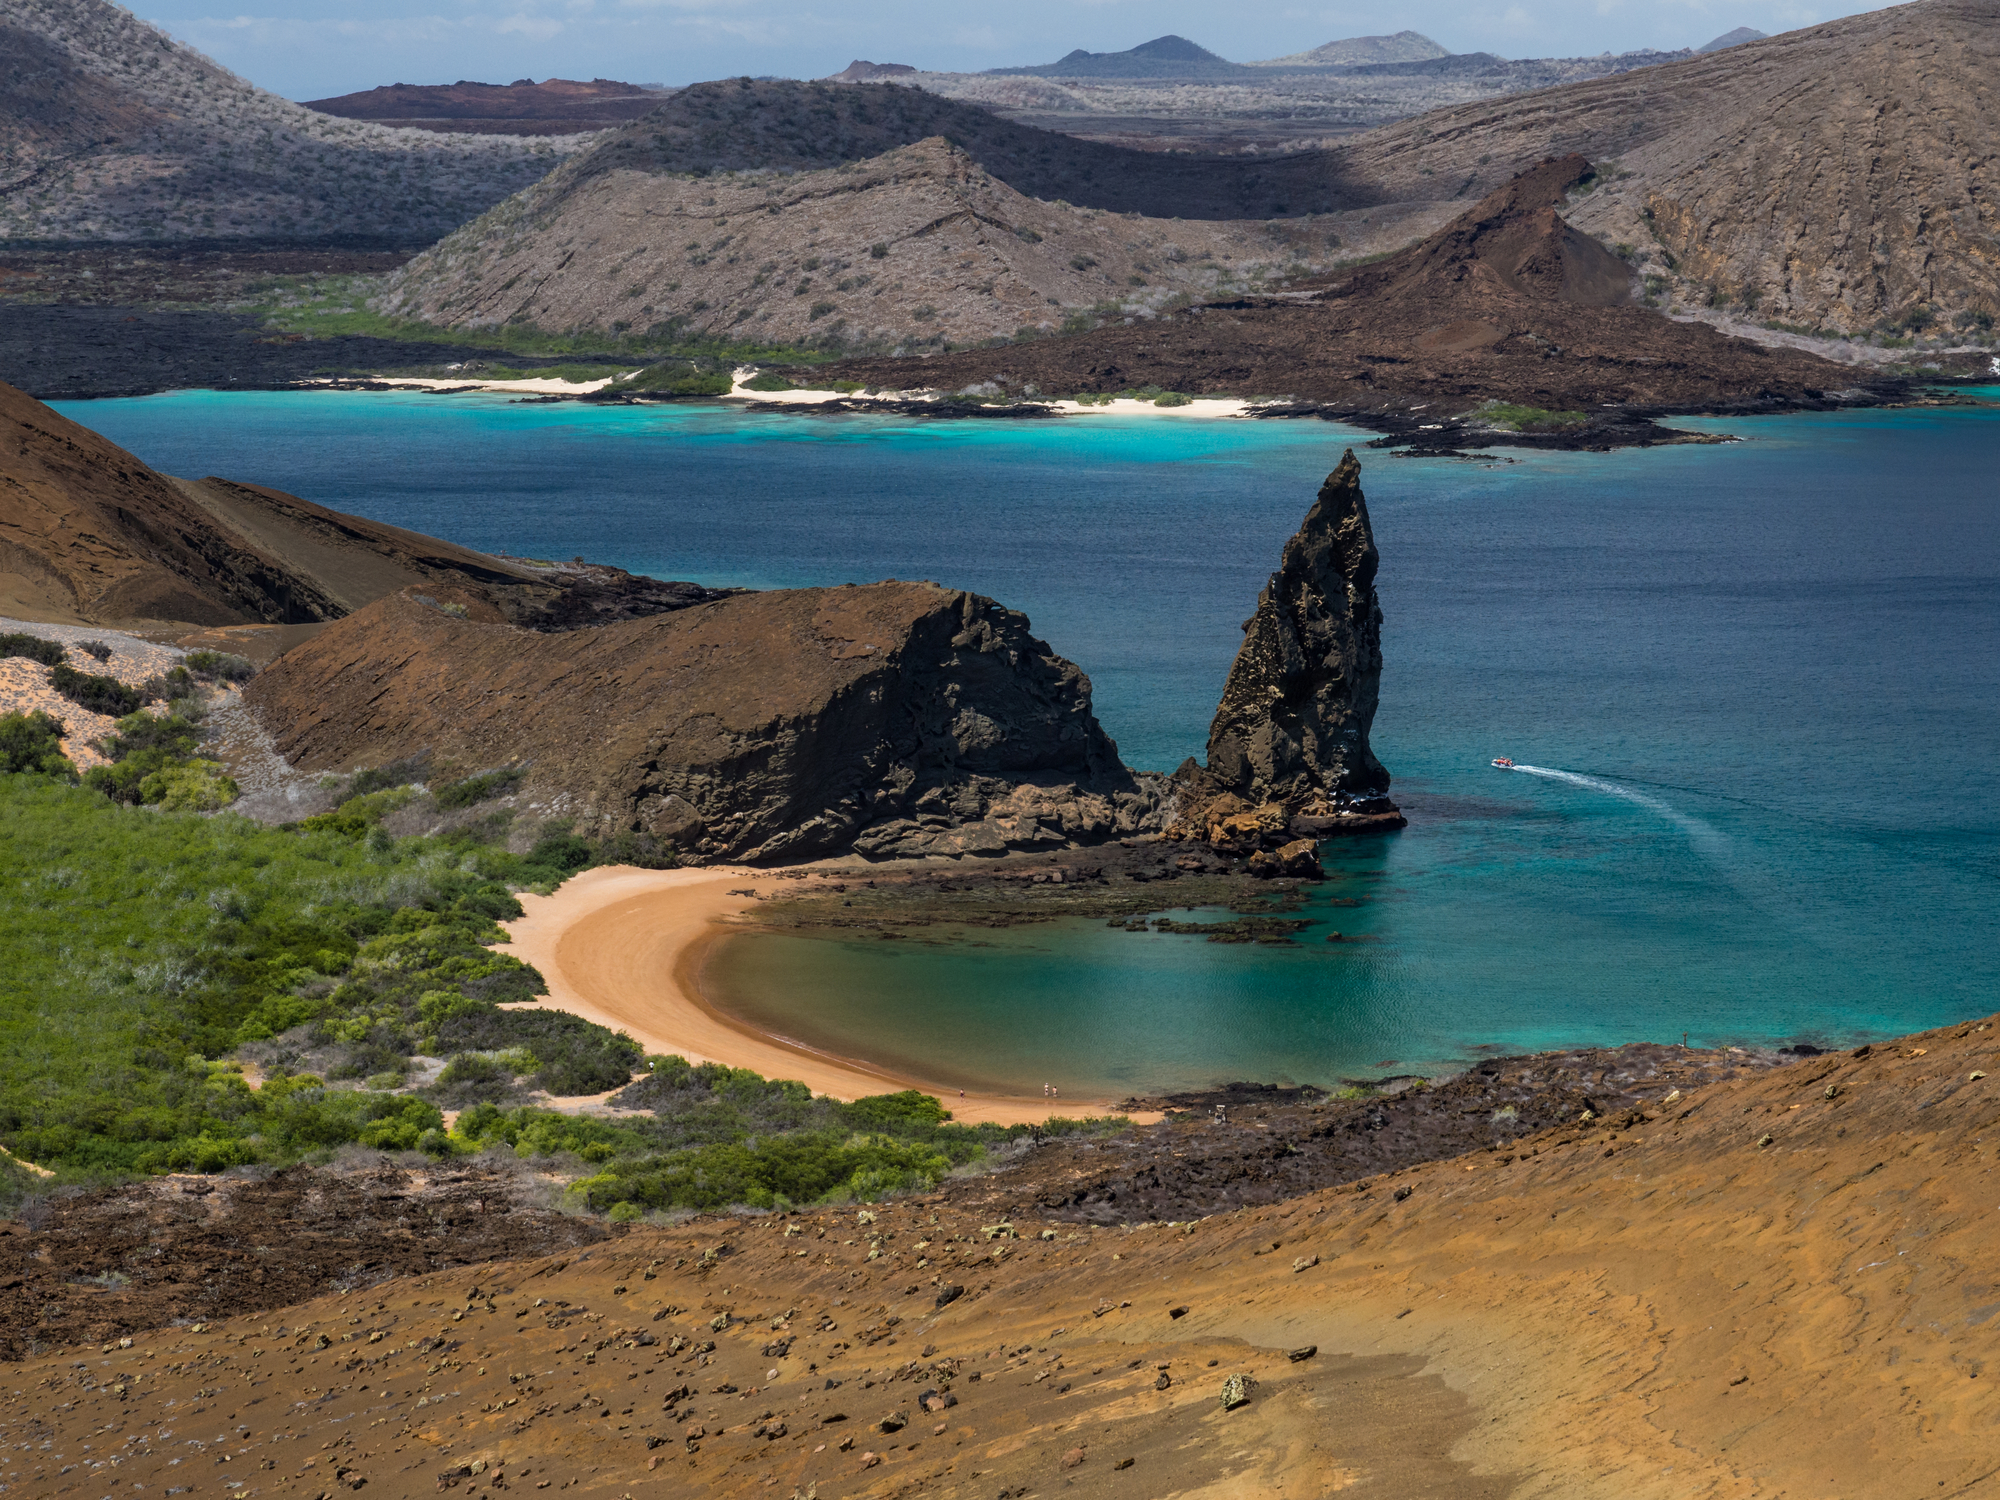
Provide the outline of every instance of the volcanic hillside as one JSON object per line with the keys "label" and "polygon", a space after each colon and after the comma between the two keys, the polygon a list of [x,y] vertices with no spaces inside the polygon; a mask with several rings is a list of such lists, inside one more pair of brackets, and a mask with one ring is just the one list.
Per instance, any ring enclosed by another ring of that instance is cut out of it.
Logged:
{"label": "volcanic hillside", "polygon": [[931,137],[944,136],[995,178],[1026,196],[1161,218],[1245,219],[1327,212],[1377,201],[1368,190],[1345,179],[1325,152],[1258,162],[1204,155],[1164,156],[1086,142],[1005,121],[987,110],[895,84],[855,85],[738,79],[698,84],[672,95],[653,113],[601,141],[537,190],[533,209],[543,214],[599,176],[617,172],[706,175],[751,170],[809,170],[860,162]]}
{"label": "volcanic hillside", "polygon": [[333,511],[278,491],[211,477],[195,483],[158,474],[116,445],[9,386],[0,383],[0,617],[65,624],[173,623],[186,625],[309,624],[335,620],[396,590],[415,587],[474,589],[488,612],[536,629],[552,630],[680,608],[725,594],[585,565],[530,564],[487,556],[437,539]]}
{"label": "volcanic hillside", "polygon": [[661,330],[798,345],[816,341],[886,349],[919,349],[1052,329],[1074,310],[1106,303],[1149,310],[1178,294],[1225,295],[1329,258],[1328,238],[1301,225],[1150,219],[1025,197],[942,138],[934,138],[852,165],[796,175],[774,172],[692,177],[626,170],[562,172],[467,226],[395,273],[374,305],[383,312],[452,328],[525,322],[554,329]]}
{"label": "volcanic hillside", "polygon": [[259,90],[107,0],[13,0],[0,15],[0,239],[365,240],[407,245],[426,244],[545,174],[568,148],[510,138],[450,137],[331,118]]}
{"label": "volcanic hillside", "polygon": [[1305,68],[1422,61],[1451,55],[1446,49],[1422,34],[1408,29],[1389,35],[1352,37],[1333,41],[1297,54],[1251,63],[1250,66],[1272,69]]}
{"label": "volcanic hillside", "polygon": [[1030,634],[1027,618],[981,597],[928,583],[889,583],[749,593],[669,615],[556,634],[513,629],[476,589],[408,591],[381,600],[288,652],[251,685],[247,698],[288,762],[305,771],[353,770],[421,752],[469,765],[526,764],[526,789],[603,836],[640,830],[704,861],[801,859],[839,852],[865,833],[871,853],[989,853],[1132,834],[1156,800],[1126,770],[1092,715],[1088,677]]}
{"label": "volcanic hillside", "polygon": [[[1768,349],[1636,306],[1631,269],[1603,246],[1564,222],[1559,206],[1592,169],[1579,155],[1548,161],[1512,181],[1417,245],[1323,285],[1310,301],[1258,299],[1188,309],[1144,324],[1113,325],[1073,337],[934,356],[919,367],[927,385],[947,390],[990,379],[1015,390],[1112,392],[1151,385],[1186,392],[1282,394],[1352,410],[1390,412],[1427,408],[1429,423],[1466,415],[1491,398],[1553,414],[1539,419],[1561,424],[1607,405],[1680,409],[1743,396],[1814,400],[1855,380],[1852,371],[1809,355]],[[855,359],[838,368],[848,378],[879,384],[908,383],[915,371],[887,361]]]}
{"label": "volcanic hillside", "polygon": [[421,86],[398,83],[361,92],[305,102],[305,107],[324,114],[428,131],[528,135],[559,135],[603,130],[652,112],[664,99],[664,91],[602,78],[586,81],[551,78],[541,83],[525,78],[504,86],[462,80],[452,85]]}
{"label": "volcanic hillside", "polygon": [[[0,1285],[55,1336],[29,1347],[0,1397],[4,1483],[52,1494],[67,1465],[104,1465],[90,1482],[153,1486],[228,1471],[273,1494],[579,1492],[591,1496],[1075,1496],[1079,1500],[1356,1493],[1408,1500],[1974,1495],[1991,1486],[1993,1330],[2000,1275],[1993,1225],[2000,1034],[1986,1020],[1661,1093],[1632,1108],[1580,1108],[1538,1131],[1512,1108],[1477,1111],[1488,1138],[1454,1159],[1338,1177],[1284,1202],[1232,1210],[1203,1147],[1237,1124],[1185,1111],[1150,1129],[1087,1143],[1096,1162],[1146,1179],[1123,1207],[1143,1211],[1151,1190],[1206,1202],[1172,1222],[1080,1223],[1078,1151],[1030,1150],[1014,1167],[906,1199],[637,1226],[598,1246],[511,1206],[497,1173],[474,1162],[381,1167],[371,1179],[171,1181],[53,1205],[0,1236]],[[1277,1173],[1305,1147],[1376,1139],[1400,1101],[1381,1097],[1272,1114],[1260,1166]],[[338,1221],[359,1208],[385,1238],[364,1247]],[[544,1232],[543,1257],[486,1260]],[[284,1289],[326,1287],[315,1300],[285,1306]]]}
{"label": "volcanic hillside", "polygon": [[1674,282],[1684,300],[1733,306],[1790,323],[1854,332],[1882,322],[1986,330],[2000,310],[2000,188],[2000,0],[1919,0],[1636,72],[1432,113],[1358,137],[1341,150],[1348,181],[1367,183],[1385,199],[1460,198],[1491,190],[1522,162],[1578,151],[1601,165],[1600,179],[1568,215],[1581,230],[1636,247],[1644,269]]}

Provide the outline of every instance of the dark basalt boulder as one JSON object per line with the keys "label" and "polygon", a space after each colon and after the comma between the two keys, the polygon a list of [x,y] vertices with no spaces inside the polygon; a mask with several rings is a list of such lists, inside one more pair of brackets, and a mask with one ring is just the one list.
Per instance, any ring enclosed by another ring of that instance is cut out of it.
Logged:
{"label": "dark basalt boulder", "polygon": [[1174,777],[1179,798],[1172,827],[1179,833],[1224,845],[1270,850],[1297,837],[1403,824],[1402,816],[1385,797],[1391,777],[1368,746],[1382,671],[1381,613],[1374,586],[1379,560],[1360,483],[1360,466],[1350,449],[1327,481],[1263,591],[1225,685],[1210,732],[1206,768],[1188,761]]}

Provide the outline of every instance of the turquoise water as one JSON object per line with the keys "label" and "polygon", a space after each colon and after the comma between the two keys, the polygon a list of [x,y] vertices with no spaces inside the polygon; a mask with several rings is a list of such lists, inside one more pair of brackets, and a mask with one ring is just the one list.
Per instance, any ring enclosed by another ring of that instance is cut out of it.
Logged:
{"label": "turquoise water", "polygon": [[[1142,1088],[1244,1077],[1316,1080],[1433,1067],[1473,1053],[1592,1041],[1847,1041],[1995,1010],[2000,849],[1993,756],[2000,739],[2000,411],[1878,412],[1701,423],[1744,443],[1609,454],[1499,454],[1484,462],[1361,457],[1383,561],[1386,671],[1374,741],[1413,824],[1405,833],[1334,847],[1312,917],[1364,942],[1253,949],[1072,923],[985,936],[991,946],[911,947],[769,938],[726,945],[710,973],[731,1008],[815,1044],[903,1065],[942,1082]],[[1351,434],[1327,424],[1106,418],[1033,424],[754,414],[719,408],[598,408],[390,394],[183,394],[62,408],[168,472],[238,476],[491,550],[604,559],[657,575],[764,586],[921,576],[980,590],[1030,612],[1041,635],[1092,673],[1100,716],[1132,764],[1164,769],[1201,750],[1214,701],[1257,588]],[[1556,774],[1502,774],[1486,764],[1496,753]]]}

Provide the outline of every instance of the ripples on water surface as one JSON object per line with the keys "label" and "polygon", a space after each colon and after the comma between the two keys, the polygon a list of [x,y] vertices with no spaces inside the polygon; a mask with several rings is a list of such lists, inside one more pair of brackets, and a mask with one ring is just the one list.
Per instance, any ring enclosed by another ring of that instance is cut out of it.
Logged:
{"label": "ripples on water surface", "polygon": [[[1404,834],[1334,847],[1313,915],[1366,943],[1248,949],[1074,924],[1001,933],[979,948],[759,939],[725,946],[710,973],[731,1008],[792,1035],[955,1081],[1140,1088],[1232,1077],[1326,1079],[1463,1059],[1474,1049],[1635,1040],[1839,1040],[1930,1025],[1996,1008],[1994,747],[2000,746],[2000,415],[1933,411],[1685,423],[1742,434],[1745,444],[1609,454],[1513,454],[1494,464],[1361,456],[1382,558],[1386,670],[1374,742],[1413,821]],[[487,550],[605,560],[661,576],[769,587],[917,576],[972,588],[1030,612],[1039,633],[1092,673],[1100,716],[1132,764],[1165,770],[1203,748],[1207,720],[1258,588],[1351,434],[1324,424],[1105,418],[1029,424],[506,403],[495,398],[192,393],[62,408],[168,472],[245,478]],[[1502,753],[1536,769],[1507,775],[1487,765]]]}

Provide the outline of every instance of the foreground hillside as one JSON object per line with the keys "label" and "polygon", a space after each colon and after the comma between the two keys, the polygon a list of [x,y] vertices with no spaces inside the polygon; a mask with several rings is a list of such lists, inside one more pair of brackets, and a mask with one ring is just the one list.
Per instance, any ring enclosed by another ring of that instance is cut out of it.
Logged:
{"label": "foreground hillside", "polygon": [[447,137],[331,118],[259,90],[107,0],[15,0],[0,15],[0,240],[244,239],[294,241],[334,238],[411,245],[427,243],[548,172],[568,148],[546,142],[494,137]]}
{"label": "foreground hillside", "polygon": [[1993,0],[1919,0],[1645,70],[1428,114],[1357,138],[1342,153],[1349,173],[1391,198],[1454,197],[1488,190],[1521,161],[1578,151],[1600,164],[1600,180],[1570,215],[1580,229],[1637,248],[1644,271],[1670,283],[1681,300],[1838,332],[1952,330],[1985,335],[2000,312],[2000,216],[1989,168],[2000,145],[2000,5]]}
{"label": "foreground hillside", "polygon": [[[1351,1489],[1388,1496],[1726,1497],[1975,1493],[1991,1470],[1988,1319],[1992,1310],[1996,1031],[1983,1021],[1659,1096],[1644,1108],[1575,1118],[1465,1155],[1190,1222],[1093,1229],[1039,1213],[1018,1173],[868,1209],[846,1206],[637,1229],[588,1250],[407,1275],[355,1265],[336,1296],[170,1328],[104,1326],[101,1345],[40,1351],[21,1365],[0,1412],[10,1483],[50,1488],[66,1465],[117,1463],[121,1485],[225,1471],[276,1493],[560,1488],[604,1495],[1291,1495]],[[1195,1143],[1216,1126],[1185,1114],[1168,1127]],[[23,1264],[39,1237],[18,1232],[0,1243]]]}

